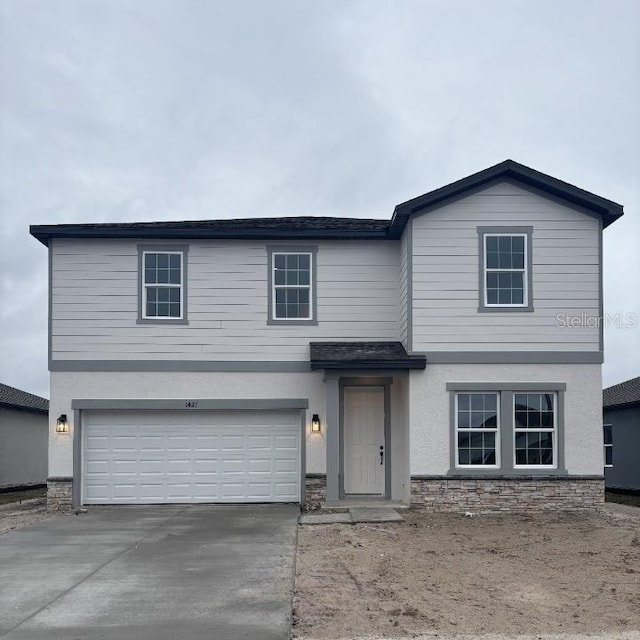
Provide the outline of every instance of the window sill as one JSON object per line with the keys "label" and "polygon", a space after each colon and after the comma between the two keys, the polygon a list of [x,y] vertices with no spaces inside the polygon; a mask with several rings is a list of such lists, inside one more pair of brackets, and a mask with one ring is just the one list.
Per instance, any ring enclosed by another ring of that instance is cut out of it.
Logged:
{"label": "window sill", "polygon": [[553,469],[547,468],[538,470],[534,469],[510,469],[502,471],[493,468],[485,470],[476,468],[468,471],[458,468],[447,471],[447,477],[454,479],[497,479],[495,480],[510,479],[548,478],[568,477],[568,472],[563,469]]}
{"label": "window sill", "polygon": [[507,306],[503,307],[499,306],[478,306],[478,313],[504,313],[533,312],[534,310],[533,305],[517,307],[511,307]]}
{"label": "window sill", "polygon": [[285,319],[280,320],[278,319],[267,319],[267,325],[272,326],[311,326],[318,325],[318,321],[314,319],[305,320]]}
{"label": "window sill", "polygon": [[145,324],[150,325],[156,324],[157,325],[165,325],[169,324],[174,325],[188,325],[188,319],[168,318],[164,319],[158,318],[159,319],[145,318],[139,318],[136,320],[136,324],[143,325]]}

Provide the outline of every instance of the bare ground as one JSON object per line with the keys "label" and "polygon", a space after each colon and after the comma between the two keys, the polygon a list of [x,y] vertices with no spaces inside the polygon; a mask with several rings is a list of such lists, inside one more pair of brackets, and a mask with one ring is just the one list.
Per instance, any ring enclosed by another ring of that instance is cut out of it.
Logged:
{"label": "bare ground", "polygon": [[0,535],[5,533],[37,522],[52,515],[46,511],[46,498],[41,498],[22,502],[10,503],[0,506]]}
{"label": "bare ground", "polygon": [[609,504],[603,513],[530,515],[495,514],[470,517],[409,511],[403,524],[301,525],[299,531],[293,623],[295,638],[332,639],[367,637],[375,638],[438,637],[480,637],[488,633],[510,638],[528,634],[535,639],[545,634],[560,634],[566,638],[598,633],[607,638],[640,638],[640,509]]}

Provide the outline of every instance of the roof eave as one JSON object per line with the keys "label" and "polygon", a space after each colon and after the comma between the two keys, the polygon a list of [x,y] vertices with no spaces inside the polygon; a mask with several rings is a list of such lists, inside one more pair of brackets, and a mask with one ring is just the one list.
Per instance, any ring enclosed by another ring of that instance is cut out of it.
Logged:
{"label": "roof eave", "polygon": [[41,408],[35,407],[31,407],[18,404],[11,403],[5,402],[0,402],[0,408],[5,409],[20,411],[35,413],[46,415],[48,415],[48,409]]}
{"label": "roof eave", "polygon": [[624,214],[623,207],[619,204],[542,173],[511,160],[507,160],[472,175],[400,204],[395,207],[390,227],[390,235],[401,235],[407,220],[412,214],[424,209],[438,205],[467,191],[481,187],[486,184],[502,178],[515,180],[546,192],[554,196],[596,213],[602,217],[603,227],[607,227]]}
{"label": "roof eave", "polygon": [[311,370],[324,370],[367,369],[378,370],[382,369],[393,370],[422,369],[426,369],[426,357],[417,356],[406,359],[398,360],[360,360],[356,359],[350,360],[321,360],[311,361],[310,366]]}
{"label": "roof eave", "polygon": [[387,231],[311,230],[271,230],[257,229],[235,230],[216,230],[193,227],[187,228],[180,228],[100,229],[72,228],[61,230],[60,228],[41,226],[31,226],[30,234],[47,247],[50,239],[57,238],[89,239],[112,238],[147,239],[152,238],[169,239],[212,239],[235,240],[355,240],[384,240],[389,239]]}
{"label": "roof eave", "polygon": [[640,407],[640,400],[634,400],[632,401],[624,402],[607,405],[603,405],[603,410],[611,410],[624,409],[636,407]]}

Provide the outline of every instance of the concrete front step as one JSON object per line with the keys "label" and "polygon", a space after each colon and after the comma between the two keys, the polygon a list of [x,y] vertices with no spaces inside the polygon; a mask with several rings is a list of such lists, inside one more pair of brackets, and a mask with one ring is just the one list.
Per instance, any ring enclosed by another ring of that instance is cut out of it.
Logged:
{"label": "concrete front step", "polygon": [[385,508],[394,509],[398,511],[405,511],[409,509],[408,505],[402,502],[377,499],[365,499],[350,498],[334,502],[325,502],[321,503],[320,510],[334,513],[345,512],[355,508]]}
{"label": "concrete front step", "polygon": [[299,520],[299,524],[307,524],[311,525],[343,523],[350,524],[369,522],[401,522],[405,519],[393,508],[387,506],[383,507],[356,507],[346,511],[335,513],[311,513],[302,515]]}

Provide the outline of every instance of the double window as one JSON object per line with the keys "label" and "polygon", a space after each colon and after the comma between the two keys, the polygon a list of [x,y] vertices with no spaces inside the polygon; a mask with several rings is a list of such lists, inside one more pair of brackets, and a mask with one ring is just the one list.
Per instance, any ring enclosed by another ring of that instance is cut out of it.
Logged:
{"label": "double window", "polygon": [[283,247],[279,248],[269,247],[269,324],[314,324],[316,319],[315,280],[315,265],[316,251],[315,247]]}
{"label": "double window", "polygon": [[513,387],[519,385],[494,384],[494,389],[482,383],[465,385],[461,383],[447,385],[448,390],[452,392],[453,428],[453,467],[459,469],[488,469],[515,470],[556,469],[560,467],[561,456],[559,451],[561,415],[560,399],[564,390],[564,385],[552,385],[556,390],[536,390],[539,384],[532,384],[530,389]]}
{"label": "double window", "polygon": [[186,248],[180,247],[149,247],[139,245],[139,270],[140,274],[139,299],[139,322],[186,322]]}
{"label": "double window", "polygon": [[480,291],[479,310],[484,311],[533,311],[531,296],[531,245],[532,227],[478,227],[480,262]]}

